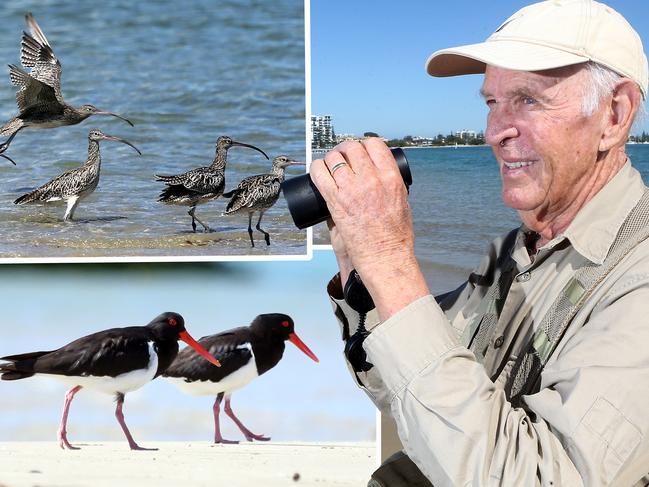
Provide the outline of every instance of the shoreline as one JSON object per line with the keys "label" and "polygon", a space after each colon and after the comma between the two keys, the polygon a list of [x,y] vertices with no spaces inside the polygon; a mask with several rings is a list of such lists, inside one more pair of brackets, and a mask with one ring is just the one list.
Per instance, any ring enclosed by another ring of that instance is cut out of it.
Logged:
{"label": "shoreline", "polygon": [[141,445],[149,448],[156,447],[158,451],[130,451],[125,441],[77,443],[82,449],[74,451],[62,451],[56,442],[0,442],[0,487],[114,487],[175,487],[179,485],[191,487],[211,487],[215,486],[240,487],[256,486],[275,487],[291,485],[320,487],[329,485],[353,487],[365,485],[376,465],[376,448],[374,443],[304,443],[294,442],[246,443],[230,445],[216,445],[205,442],[154,442]]}
{"label": "shoreline", "polygon": [[[390,148],[413,149],[435,149],[450,148],[485,147],[489,147],[489,144],[458,144],[456,145],[446,145],[424,146],[395,146]],[[333,149],[333,147],[328,149],[311,149],[312,154],[323,154]],[[626,145],[649,145],[649,142],[626,142],[625,146]]]}
{"label": "shoreline", "polygon": [[[454,148],[479,147],[490,147],[486,144],[459,144],[457,145],[448,145],[426,146],[398,146],[390,147],[391,149],[395,148],[408,149],[431,149]],[[328,149],[311,149],[312,154],[324,154],[333,149],[333,147]]]}

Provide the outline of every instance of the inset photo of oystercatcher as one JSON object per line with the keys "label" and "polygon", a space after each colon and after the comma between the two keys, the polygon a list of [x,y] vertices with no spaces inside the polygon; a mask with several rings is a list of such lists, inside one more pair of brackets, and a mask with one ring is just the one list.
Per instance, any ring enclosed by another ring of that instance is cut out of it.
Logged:
{"label": "inset photo of oystercatcher", "polygon": [[[338,270],[331,251],[316,251],[312,262],[279,261],[226,263],[0,266],[0,293],[3,297],[2,339],[0,343],[0,393],[3,398],[3,413],[0,417],[0,471],[20,476],[35,470],[44,474],[33,482],[62,485],[158,485],[152,479],[164,478],[173,485],[203,485],[218,477],[224,485],[285,485],[335,481],[337,485],[362,486],[376,463],[376,414],[373,404],[359,392],[344,360],[340,326],[333,314],[325,289],[328,281]],[[48,468],[54,460],[64,467]],[[70,471],[80,483],[70,483]]]}

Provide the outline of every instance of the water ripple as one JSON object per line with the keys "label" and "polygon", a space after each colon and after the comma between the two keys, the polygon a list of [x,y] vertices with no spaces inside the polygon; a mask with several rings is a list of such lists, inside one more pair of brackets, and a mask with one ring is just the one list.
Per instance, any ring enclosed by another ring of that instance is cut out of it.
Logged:
{"label": "water ripple", "polygon": [[[85,4],[82,9],[72,2],[53,0],[45,2],[3,3],[0,7],[4,27],[0,33],[0,58],[7,63],[19,63],[19,44],[26,11],[32,10],[63,64],[62,92],[71,105],[89,103],[128,117],[136,124],[133,128],[112,117],[95,117],[79,125],[50,130],[27,130],[18,134],[8,153],[19,165],[0,164],[0,257],[149,256],[189,256],[305,254],[307,232],[294,229],[283,198],[265,215],[262,225],[271,233],[272,245],[250,249],[246,215],[223,217],[226,200],[200,206],[196,212],[217,231],[208,234],[192,233],[186,207],[169,207],[156,202],[163,185],[153,180],[154,173],[178,173],[211,163],[217,137],[223,134],[260,147],[273,156],[284,152],[298,159],[305,159],[303,2],[296,0],[251,3],[243,0],[224,0],[216,8],[212,0],[189,0],[171,12],[161,1],[108,0],[99,4]],[[88,130],[95,128],[125,138],[143,150],[141,158],[117,144],[102,143],[102,172],[98,190],[77,208],[78,222],[62,223],[63,206],[14,206],[13,199],[86,160]],[[225,175],[228,189],[247,176],[268,171],[270,163],[251,150],[232,149]],[[16,112],[14,92],[7,76],[0,94],[0,115],[6,120]]]}

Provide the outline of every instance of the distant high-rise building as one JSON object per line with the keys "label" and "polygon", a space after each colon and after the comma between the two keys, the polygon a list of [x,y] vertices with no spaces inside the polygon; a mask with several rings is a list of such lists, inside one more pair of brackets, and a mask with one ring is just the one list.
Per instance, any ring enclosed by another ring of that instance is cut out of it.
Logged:
{"label": "distant high-rise building", "polygon": [[333,147],[335,144],[335,135],[330,115],[325,115],[319,116],[311,116],[312,144],[312,150],[317,149],[325,149]]}
{"label": "distant high-rise building", "polygon": [[476,132],[472,130],[465,129],[460,131],[455,132],[455,135],[459,138],[463,140],[467,140],[476,138],[477,134]]}

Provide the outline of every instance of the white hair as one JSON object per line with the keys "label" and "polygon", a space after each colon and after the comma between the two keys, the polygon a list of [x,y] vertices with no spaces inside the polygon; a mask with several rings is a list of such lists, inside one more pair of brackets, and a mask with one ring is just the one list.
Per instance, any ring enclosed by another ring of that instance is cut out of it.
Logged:
{"label": "white hair", "polygon": [[[613,92],[616,84],[622,76],[609,68],[592,61],[588,61],[585,65],[591,79],[591,83],[584,94],[582,102],[582,113],[586,116],[591,116],[598,109],[601,102],[605,97]],[[646,114],[644,104],[641,102],[636,113],[634,123],[637,123],[644,118]]]}
{"label": "white hair", "polygon": [[602,100],[613,92],[616,84],[621,77],[618,73],[598,63],[590,61],[585,64],[586,69],[591,79],[591,84],[585,91],[582,101],[582,113],[586,116],[592,116],[598,108]]}

